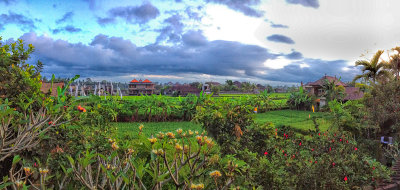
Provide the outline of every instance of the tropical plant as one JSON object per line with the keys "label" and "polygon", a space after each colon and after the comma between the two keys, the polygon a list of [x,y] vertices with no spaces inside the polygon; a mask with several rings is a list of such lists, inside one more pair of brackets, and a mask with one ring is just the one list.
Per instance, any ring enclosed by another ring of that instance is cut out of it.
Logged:
{"label": "tropical plant", "polygon": [[324,83],[322,87],[323,89],[324,95],[327,101],[328,102],[335,99],[339,100],[343,100],[345,96],[345,88],[341,85],[336,84],[339,82],[340,82],[340,77],[338,80],[334,80],[330,81],[327,79],[324,80]]}
{"label": "tropical plant", "polygon": [[381,50],[378,50],[372,58],[371,60],[359,60],[355,62],[355,66],[362,66],[361,71],[362,69],[362,74],[358,75],[357,74],[353,80],[354,81],[355,81],[359,79],[364,79],[367,81],[371,80],[374,84],[378,78],[382,77],[389,76],[389,74],[387,70],[385,70],[386,65],[385,62],[380,60],[381,55],[385,52]]}
{"label": "tropical plant", "polygon": [[304,110],[310,110],[313,103],[313,97],[311,97],[308,93],[304,92],[304,91],[303,87],[299,87],[297,91],[291,93],[288,100],[287,99],[287,103],[291,109]]}

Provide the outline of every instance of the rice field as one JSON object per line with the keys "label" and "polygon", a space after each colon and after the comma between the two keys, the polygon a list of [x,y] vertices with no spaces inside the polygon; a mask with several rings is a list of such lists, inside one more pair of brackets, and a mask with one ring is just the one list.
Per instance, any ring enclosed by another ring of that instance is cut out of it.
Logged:
{"label": "rice field", "polygon": [[[255,122],[259,123],[270,122],[274,123],[276,127],[284,126],[288,126],[292,127],[298,131],[305,132],[305,133],[309,130],[314,130],[315,128],[313,122],[309,117],[315,116],[318,117],[317,121],[319,125],[320,130],[324,131],[328,129],[330,125],[328,113],[318,112],[313,113],[309,111],[285,110],[278,110],[259,114],[254,114]],[[203,130],[200,125],[192,122],[163,122],[127,123],[123,123],[116,123],[118,130],[118,136],[122,138],[125,136],[133,137],[139,133],[139,127],[142,123],[144,127],[142,132],[147,136],[155,135],[159,132],[164,132],[175,131],[180,128],[185,131],[189,130],[202,132]]]}

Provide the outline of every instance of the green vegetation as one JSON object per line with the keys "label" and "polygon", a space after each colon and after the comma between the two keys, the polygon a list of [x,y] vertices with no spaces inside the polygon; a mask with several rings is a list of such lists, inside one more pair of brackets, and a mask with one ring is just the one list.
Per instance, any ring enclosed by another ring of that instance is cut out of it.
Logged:
{"label": "green vegetation", "polygon": [[[381,182],[390,178],[391,172],[380,160],[384,152],[376,138],[381,135],[392,135],[395,139],[399,137],[400,100],[397,93],[400,89],[398,70],[385,70],[393,75],[385,79],[375,78],[370,84],[363,100],[343,103],[335,99],[329,102],[326,113],[289,110],[270,111],[283,108],[275,104],[277,99],[266,91],[253,96],[226,97],[216,98],[206,95],[171,98],[160,96],[146,96],[129,100],[105,99],[96,96],[73,98],[63,93],[75,77],[62,89],[58,88],[58,96],[52,97],[39,91],[40,82],[33,76],[41,73],[32,71],[33,67],[23,64],[13,64],[13,56],[27,58],[30,52],[16,51],[0,46],[0,67],[2,71],[13,70],[12,74],[5,77],[9,81],[25,81],[25,88],[16,88],[11,91],[2,91],[0,102],[0,136],[2,140],[0,148],[0,189],[183,189],[330,189],[375,188]],[[312,102],[300,88],[298,93],[290,94],[294,108],[310,108]],[[139,122],[123,123],[120,119],[129,119],[133,121],[193,121],[197,123],[181,122],[172,122],[144,123],[144,127],[139,127]],[[398,158],[398,154],[388,147],[385,153],[394,158]],[[14,97],[13,94],[23,93],[24,89],[30,89],[22,96]],[[394,143],[394,150],[399,150],[398,143]],[[253,113],[254,108],[258,108],[258,114]],[[327,131],[328,127],[335,129]]]}
{"label": "green vegetation", "polygon": [[255,122],[262,124],[266,122],[272,122],[276,127],[283,126],[288,126],[305,131],[311,130],[315,130],[315,126],[312,119],[308,117],[317,117],[317,121],[320,126],[319,127],[321,131],[326,131],[331,124],[329,121],[329,113],[319,112],[306,111],[290,110],[278,110],[276,111],[271,111],[264,113],[259,114],[255,114]]}
{"label": "green vegetation", "polygon": [[132,138],[132,137],[137,136],[140,130],[139,131],[139,126],[142,125],[144,126],[142,130],[142,132],[145,136],[149,137],[152,135],[156,136],[159,132],[165,132],[163,133],[170,132],[170,131],[174,132],[178,129],[182,129],[185,131],[191,130],[194,131],[202,132],[203,130],[199,124],[196,124],[192,122],[149,122],[145,123],[129,122],[121,122],[117,123],[112,124],[117,127],[117,133],[119,137],[123,137],[128,136]]}

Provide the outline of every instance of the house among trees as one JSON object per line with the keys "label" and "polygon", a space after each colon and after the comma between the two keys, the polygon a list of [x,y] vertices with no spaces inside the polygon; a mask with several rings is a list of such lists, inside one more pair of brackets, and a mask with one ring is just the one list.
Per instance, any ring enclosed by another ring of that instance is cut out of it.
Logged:
{"label": "house among trees", "polygon": [[194,94],[198,95],[201,91],[199,88],[188,84],[184,84],[182,85],[175,85],[170,88],[171,91],[176,93],[177,96],[185,96],[189,94]]}
{"label": "house among trees", "polygon": [[324,86],[327,80],[329,82],[332,83],[333,81],[336,86],[343,86],[345,90],[345,95],[343,99],[343,101],[354,100],[361,99],[364,95],[362,91],[361,91],[356,87],[352,87],[336,78],[336,77],[329,76],[325,76],[318,80],[314,82],[308,82],[308,83],[304,85],[305,90],[310,94],[314,95],[320,99],[320,106],[324,106],[326,104],[326,100],[324,96],[325,94],[323,85]]}
{"label": "house among trees", "polygon": [[143,80],[144,81],[140,80],[133,79],[129,84],[129,95],[141,95],[141,94],[145,95],[149,95],[153,94],[155,89],[155,85],[154,83],[147,79]]}
{"label": "house among trees", "polygon": [[51,86],[51,83],[46,82],[42,82],[42,85],[40,89],[43,93],[49,93],[51,87],[51,94],[49,95],[53,96],[57,96],[58,95],[57,91],[57,87],[63,88],[64,86],[64,82],[53,83],[53,86]]}

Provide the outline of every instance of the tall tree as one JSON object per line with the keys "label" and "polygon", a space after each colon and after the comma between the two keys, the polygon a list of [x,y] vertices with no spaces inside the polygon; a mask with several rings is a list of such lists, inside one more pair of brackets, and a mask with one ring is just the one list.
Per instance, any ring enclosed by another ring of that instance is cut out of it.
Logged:
{"label": "tall tree", "polygon": [[380,50],[378,50],[372,58],[371,60],[359,60],[355,62],[356,67],[357,66],[362,66],[361,70],[362,70],[363,73],[359,75],[356,75],[353,81],[355,81],[359,79],[371,80],[371,78],[374,84],[378,78],[381,77],[387,76],[389,75],[387,70],[385,70],[386,65],[384,61],[380,61],[380,58],[384,51]]}
{"label": "tall tree", "polygon": [[400,71],[400,47],[396,47],[391,50],[396,51],[397,51],[397,53],[390,56],[389,58],[390,60],[389,59],[389,64],[388,64],[390,69],[393,71],[396,77],[396,81],[397,80],[399,79]]}

